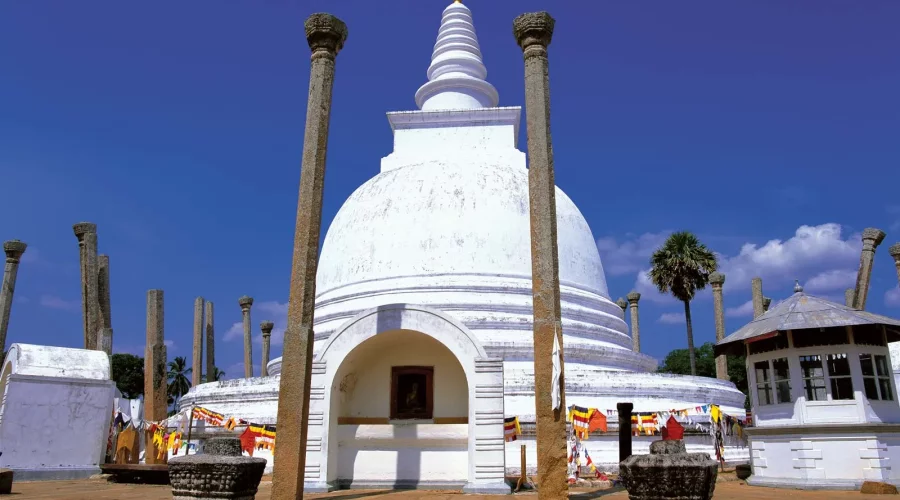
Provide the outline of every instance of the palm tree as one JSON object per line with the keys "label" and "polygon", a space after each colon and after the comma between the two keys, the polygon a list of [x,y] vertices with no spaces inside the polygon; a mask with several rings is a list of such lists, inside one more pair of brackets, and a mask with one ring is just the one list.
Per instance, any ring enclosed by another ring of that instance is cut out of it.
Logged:
{"label": "palm tree", "polygon": [[[212,381],[219,381],[223,379],[225,375],[225,372],[221,371],[218,367],[214,366],[213,369],[213,374]],[[204,383],[208,382],[208,375],[204,374],[201,378]]]}
{"label": "palm tree", "polygon": [[191,386],[191,383],[187,375],[191,373],[192,369],[187,367],[186,357],[177,357],[168,364],[169,369],[168,374],[168,391],[169,395],[176,399],[180,399],[183,395],[187,393]]}
{"label": "palm tree", "polygon": [[661,293],[670,293],[684,304],[691,374],[696,375],[695,357],[691,319],[690,302],[694,297],[697,290],[703,290],[708,283],[709,275],[717,270],[717,256],[700,242],[694,234],[684,231],[671,234],[663,245],[651,255],[651,269],[647,275]]}

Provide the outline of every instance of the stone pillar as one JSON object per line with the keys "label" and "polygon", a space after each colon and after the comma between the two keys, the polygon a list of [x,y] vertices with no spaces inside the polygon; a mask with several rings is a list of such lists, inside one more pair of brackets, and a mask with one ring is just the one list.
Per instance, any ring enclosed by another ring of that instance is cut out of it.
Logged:
{"label": "stone pillar", "polygon": [[633,403],[617,403],[618,420],[619,454],[619,461],[620,463],[632,455],[632,447],[631,416],[633,408]]}
{"label": "stone pillar", "polygon": [[102,254],[98,256],[98,290],[100,318],[100,327],[98,339],[98,349],[104,351],[108,355],[112,355],[113,330],[111,323],[111,299],[109,265],[109,256]]}
{"label": "stone pillar", "polygon": [[639,320],[638,303],[642,294],[635,291],[633,291],[626,295],[630,308],[631,329],[633,344],[633,352],[640,352],[640,333]]}
{"label": "stone pillar", "polygon": [[872,270],[876,248],[879,246],[886,236],[884,232],[876,228],[867,228],[863,230],[862,237],[863,246],[861,251],[860,264],[856,284],[854,291],[854,308],[861,310],[865,309],[866,302]]}
{"label": "stone pillar", "polygon": [[760,277],[754,277],[751,284],[752,292],[752,301],[754,318],[761,316],[765,311],[763,304],[762,281]]}
{"label": "stone pillar", "polygon": [[772,298],[767,297],[763,297],[763,306],[764,312],[768,311],[772,302]]}
{"label": "stone pillar", "polygon": [[206,342],[206,368],[207,382],[214,382],[213,376],[215,371],[215,349],[214,326],[214,304],[210,301],[205,301],[205,320]]}
{"label": "stone pillar", "polygon": [[900,243],[896,243],[889,248],[889,253],[894,260],[897,273],[898,277],[898,281],[900,281]]}
{"label": "stone pillar", "polygon": [[537,448],[539,499],[567,498],[567,458],[564,356],[560,351],[561,374],[558,381],[561,405],[559,409],[552,408],[551,392],[554,388],[553,365],[554,340],[558,338],[561,351],[564,343],[562,338],[557,237],[557,225],[552,143],[550,129],[550,99],[548,46],[551,42],[555,21],[547,12],[521,14],[513,21],[513,33],[524,55],[525,77],[525,98],[527,127],[532,273],[533,295],[534,358]]}
{"label": "stone pillar", "polygon": [[196,386],[202,384],[203,364],[203,323],[204,301],[203,297],[196,297],[194,304],[193,333],[192,380],[192,386]]}
{"label": "stone pillar", "polygon": [[11,309],[14,296],[14,292],[20,258],[24,253],[27,247],[27,243],[17,240],[4,241],[3,248],[6,255],[6,260],[2,284],[2,288],[0,288],[0,347],[5,353],[6,349],[6,340]]}
{"label": "stone pillar", "polygon": [[[717,342],[725,338],[725,320],[723,298],[723,286],[725,281],[725,277],[724,273],[714,272],[709,275],[709,283],[711,284],[714,303],[714,309],[716,337]],[[724,380],[729,380],[727,368],[727,359],[725,355],[720,355],[716,357],[716,378]]]}
{"label": "stone pillar", "polygon": [[252,350],[251,316],[250,312],[253,302],[253,298],[246,296],[241,296],[238,301],[242,312],[244,343],[244,356],[245,378],[249,378],[253,377]]}
{"label": "stone pillar", "polygon": [[627,310],[628,306],[628,302],[623,298],[621,297],[616,300],[616,304],[622,309],[623,313],[623,320],[624,318],[624,314]]}
{"label": "stone pillar", "polygon": [[[163,290],[149,290],[147,294],[147,319],[144,378],[145,383],[144,392],[144,415],[146,420],[159,421],[167,418],[167,354],[164,342],[164,297]],[[165,464],[168,456],[164,452],[161,458],[157,458],[157,448],[149,438],[146,445],[146,464]]]}
{"label": "stone pillar", "polygon": [[260,327],[262,334],[262,355],[260,376],[264,377],[268,376],[267,365],[269,361],[270,351],[270,341],[271,333],[274,327],[274,323],[271,321],[263,321],[260,323]]}
{"label": "stone pillar", "polygon": [[853,307],[854,303],[855,288],[849,288],[845,290],[845,305],[849,307]]}
{"label": "stone pillar", "polygon": [[99,281],[97,231],[96,223],[82,222],[72,226],[79,243],[81,269],[82,303],[84,338],[85,349],[97,350],[99,330],[101,325],[99,305],[99,292],[98,287]]}
{"label": "stone pillar", "polygon": [[[315,289],[328,135],[336,57],[347,37],[347,28],[344,22],[329,14],[318,13],[310,16],[305,23],[305,32],[311,52],[310,85],[309,89],[291,275],[287,324],[284,337],[282,371],[293,375],[281,377],[277,418],[278,426],[278,445],[275,450],[273,477],[272,500],[295,500],[303,497],[306,470],[307,428],[310,406],[310,390],[314,340],[313,336]],[[324,478],[315,477],[317,481],[323,482]]]}

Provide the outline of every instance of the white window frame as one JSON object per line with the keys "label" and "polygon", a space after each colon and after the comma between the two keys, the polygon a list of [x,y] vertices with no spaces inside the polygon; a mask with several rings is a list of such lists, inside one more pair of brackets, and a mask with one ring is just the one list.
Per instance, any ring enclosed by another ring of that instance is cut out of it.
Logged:
{"label": "white window frame", "polygon": [[[890,356],[885,354],[879,354],[869,351],[859,351],[858,357],[865,355],[871,356],[873,375],[861,375],[863,383],[861,390],[863,395],[867,400],[879,402],[884,401],[895,401],[896,399],[892,382],[893,376],[890,364],[891,363]],[[865,383],[866,379],[872,379],[875,383],[876,392],[878,396],[876,399],[869,398],[865,388]],[[881,389],[881,380],[886,381],[891,392],[891,398],[884,398]],[[887,369],[887,373],[883,375],[878,373],[878,364],[876,360],[879,357],[884,358],[884,362]],[[861,373],[862,371],[862,362],[860,357],[859,362]]]}
{"label": "white window frame", "polygon": [[[791,377],[790,358],[784,350],[772,351],[773,356],[768,356],[764,359],[760,359],[754,360],[752,367],[753,373],[753,381],[754,397],[757,401],[757,405],[769,407],[773,406],[790,404],[794,403],[795,399]],[[774,367],[774,360],[784,359],[788,364],[788,377],[785,379],[776,379]],[[766,363],[769,376],[769,380],[765,383],[761,384],[756,377],[756,363]],[[790,396],[789,401],[778,402],[777,382],[787,382]],[[759,393],[760,386],[768,386],[767,394],[771,396],[772,403],[763,403],[759,399]]]}

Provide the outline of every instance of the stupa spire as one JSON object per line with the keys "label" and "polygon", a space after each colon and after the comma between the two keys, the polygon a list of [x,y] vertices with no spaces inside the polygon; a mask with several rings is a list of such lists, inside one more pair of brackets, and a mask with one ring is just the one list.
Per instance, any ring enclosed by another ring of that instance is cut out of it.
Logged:
{"label": "stupa spire", "polygon": [[417,106],[423,110],[454,109],[472,109],[498,106],[499,97],[496,89],[486,81],[487,71],[482,61],[482,56],[475,30],[470,9],[459,1],[455,1],[443,11],[442,20],[430,65],[427,72],[428,81],[417,92],[415,97]]}

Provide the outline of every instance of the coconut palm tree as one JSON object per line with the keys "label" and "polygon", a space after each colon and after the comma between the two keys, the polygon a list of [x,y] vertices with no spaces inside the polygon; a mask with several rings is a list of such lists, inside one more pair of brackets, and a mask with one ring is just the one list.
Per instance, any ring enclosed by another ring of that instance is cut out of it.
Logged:
{"label": "coconut palm tree", "polygon": [[661,293],[670,293],[684,304],[691,374],[696,376],[695,354],[694,350],[690,304],[697,290],[703,290],[708,283],[709,275],[717,270],[717,256],[700,242],[694,234],[684,231],[671,234],[663,245],[653,253],[650,260],[651,266],[648,277]]}
{"label": "coconut palm tree", "polygon": [[187,367],[186,357],[177,357],[168,363],[168,393],[176,400],[180,399],[183,395],[187,393],[191,386],[191,382],[188,376],[193,369]]}
{"label": "coconut palm tree", "polygon": [[[213,374],[212,381],[218,381],[224,379],[225,372],[221,371],[218,367],[214,366],[213,369]],[[204,383],[209,382],[209,378],[207,374],[204,374],[201,378]]]}

